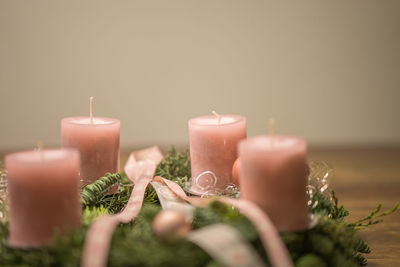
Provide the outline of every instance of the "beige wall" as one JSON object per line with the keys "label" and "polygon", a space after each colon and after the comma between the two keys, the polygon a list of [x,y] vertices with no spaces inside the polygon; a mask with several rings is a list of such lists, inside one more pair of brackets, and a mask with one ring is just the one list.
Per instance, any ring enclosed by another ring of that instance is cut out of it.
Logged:
{"label": "beige wall", "polygon": [[237,113],[247,116],[249,135],[265,133],[269,116],[274,116],[277,122],[277,131],[304,136],[313,144],[381,144],[400,143],[400,0],[320,1],[204,0],[82,1],[44,1],[0,0],[0,149],[32,146],[39,139],[50,145],[59,145],[59,120],[66,116],[88,114],[88,96],[95,95],[95,114],[116,117],[122,120],[121,142],[125,146],[141,146],[147,144],[185,144],[187,140],[187,120],[191,117],[208,113],[214,109],[221,113]]}

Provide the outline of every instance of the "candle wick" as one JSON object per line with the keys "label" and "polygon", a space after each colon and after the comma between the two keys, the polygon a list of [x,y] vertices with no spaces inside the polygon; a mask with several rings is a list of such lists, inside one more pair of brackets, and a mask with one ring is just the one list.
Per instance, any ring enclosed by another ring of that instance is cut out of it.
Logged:
{"label": "candle wick", "polygon": [[94,97],[92,95],[90,98],[90,124],[93,124],[93,101]]}
{"label": "candle wick", "polygon": [[271,148],[275,147],[274,146],[275,138],[274,139],[275,131],[275,122],[274,118],[270,118],[269,121],[269,132]]}
{"label": "candle wick", "polygon": [[216,112],[217,111],[212,111],[212,114],[216,116],[218,120],[218,125],[220,125],[221,121],[221,115]]}
{"label": "candle wick", "polygon": [[43,160],[44,156],[44,146],[42,141],[37,141],[37,149],[39,152],[41,160]]}

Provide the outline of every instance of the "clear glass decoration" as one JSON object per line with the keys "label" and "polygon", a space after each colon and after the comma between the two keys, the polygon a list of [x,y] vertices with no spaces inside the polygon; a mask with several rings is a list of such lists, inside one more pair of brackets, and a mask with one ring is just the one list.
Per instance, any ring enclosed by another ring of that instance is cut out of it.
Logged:
{"label": "clear glass decoration", "polygon": [[[190,194],[199,195],[200,197],[221,196],[226,196],[230,197],[239,198],[240,194],[239,188],[236,184],[232,183],[228,184],[225,189],[222,190],[214,187],[218,179],[215,174],[210,171],[205,171],[196,178],[195,184],[197,184],[203,193],[200,195],[191,189],[193,177],[189,179],[184,185],[184,190]],[[311,200],[316,192],[327,194],[329,186],[330,181],[334,175],[333,169],[328,166],[325,162],[317,160],[318,161],[310,161],[307,166],[308,178],[306,189],[307,194],[309,198],[308,204],[311,205]]]}
{"label": "clear glass decoration", "polygon": [[2,163],[0,161],[0,220],[2,221],[6,219],[6,215],[7,189],[7,173]]}
{"label": "clear glass decoration", "polygon": [[[324,194],[328,194],[329,183],[334,175],[333,169],[328,166],[325,162],[317,160],[319,161],[310,161],[308,164],[308,173],[309,171],[308,179],[308,183],[306,187],[306,191],[309,198],[308,204],[311,205],[314,194],[318,192]],[[315,205],[319,204],[316,201],[314,204]]]}
{"label": "clear glass decoration", "polygon": [[[188,193],[202,197],[221,196],[225,196],[229,197],[238,198],[240,194],[238,186],[233,183],[228,183],[224,189],[220,189],[215,186],[217,183],[217,176],[213,172],[209,171],[205,171],[196,177],[188,179],[182,188]],[[196,193],[193,189],[193,184],[196,184],[196,187],[200,190]],[[195,183],[192,183],[192,179],[195,179]],[[197,193],[201,191],[201,194]]]}

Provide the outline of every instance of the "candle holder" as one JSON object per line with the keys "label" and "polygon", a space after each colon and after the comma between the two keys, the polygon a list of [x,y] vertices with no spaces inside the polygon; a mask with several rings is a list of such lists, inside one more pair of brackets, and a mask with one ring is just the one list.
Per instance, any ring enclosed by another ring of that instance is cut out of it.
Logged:
{"label": "candle holder", "polygon": [[[228,184],[225,189],[219,189],[215,186],[217,182],[217,176],[213,172],[209,171],[205,171],[196,177],[187,179],[184,185],[183,189],[189,194],[204,197],[220,195],[223,196],[228,196],[236,198],[240,198],[240,189],[236,184],[232,183]],[[312,201],[311,201],[316,192],[322,193],[326,195],[330,195],[327,190],[329,188],[329,184],[334,175],[334,170],[330,168],[328,164],[324,162],[319,160],[309,161],[307,165],[308,170],[308,182],[306,187],[306,191],[309,198],[308,205],[311,205]],[[192,184],[196,184],[198,188],[196,191],[194,185]]]}
{"label": "candle holder", "polygon": [[216,175],[211,171],[206,171],[201,173],[196,177],[189,178],[184,184],[183,189],[188,193],[192,195],[203,197],[218,196],[223,196],[235,198],[240,198],[240,192],[239,188],[236,184],[232,183],[227,184],[225,188],[222,189],[217,187],[217,183],[218,179]]}
{"label": "candle holder", "polygon": [[[225,189],[219,189],[215,186],[217,182],[217,176],[210,171],[206,171],[194,178],[189,178],[183,185],[183,189],[189,194],[202,197],[221,196],[236,198],[240,198],[240,189],[236,184],[232,183],[228,184]],[[334,170],[326,163],[317,159],[316,161],[309,161],[307,165],[307,171],[308,173],[306,191],[308,198],[308,206],[312,209],[311,205],[317,206],[319,201],[312,201],[313,196],[318,192],[329,196],[329,184],[334,175]],[[309,219],[308,229],[311,229],[317,225],[319,218],[316,214],[309,213],[308,217]],[[198,191],[194,189],[193,184],[199,185]]]}

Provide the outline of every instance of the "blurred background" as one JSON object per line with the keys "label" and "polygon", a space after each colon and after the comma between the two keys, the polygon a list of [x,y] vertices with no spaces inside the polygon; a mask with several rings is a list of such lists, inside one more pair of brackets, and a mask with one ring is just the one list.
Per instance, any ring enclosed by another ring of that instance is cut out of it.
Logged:
{"label": "blurred background", "polygon": [[89,114],[89,96],[95,96],[94,113],[99,116],[115,117],[121,120],[121,143],[123,150],[154,144],[184,146],[188,144],[187,120],[193,117],[208,114],[212,111],[241,114],[247,117],[249,136],[267,133],[269,117],[275,117],[277,132],[304,136],[312,146],[340,147],[347,146],[392,146],[400,144],[400,1],[314,1],[208,0],[196,1],[184,0],[106,1],[0,0],[0,150],[5,151],[33,147],[39,139],[49,146],[60,146],[60,121],[63,117]]}

